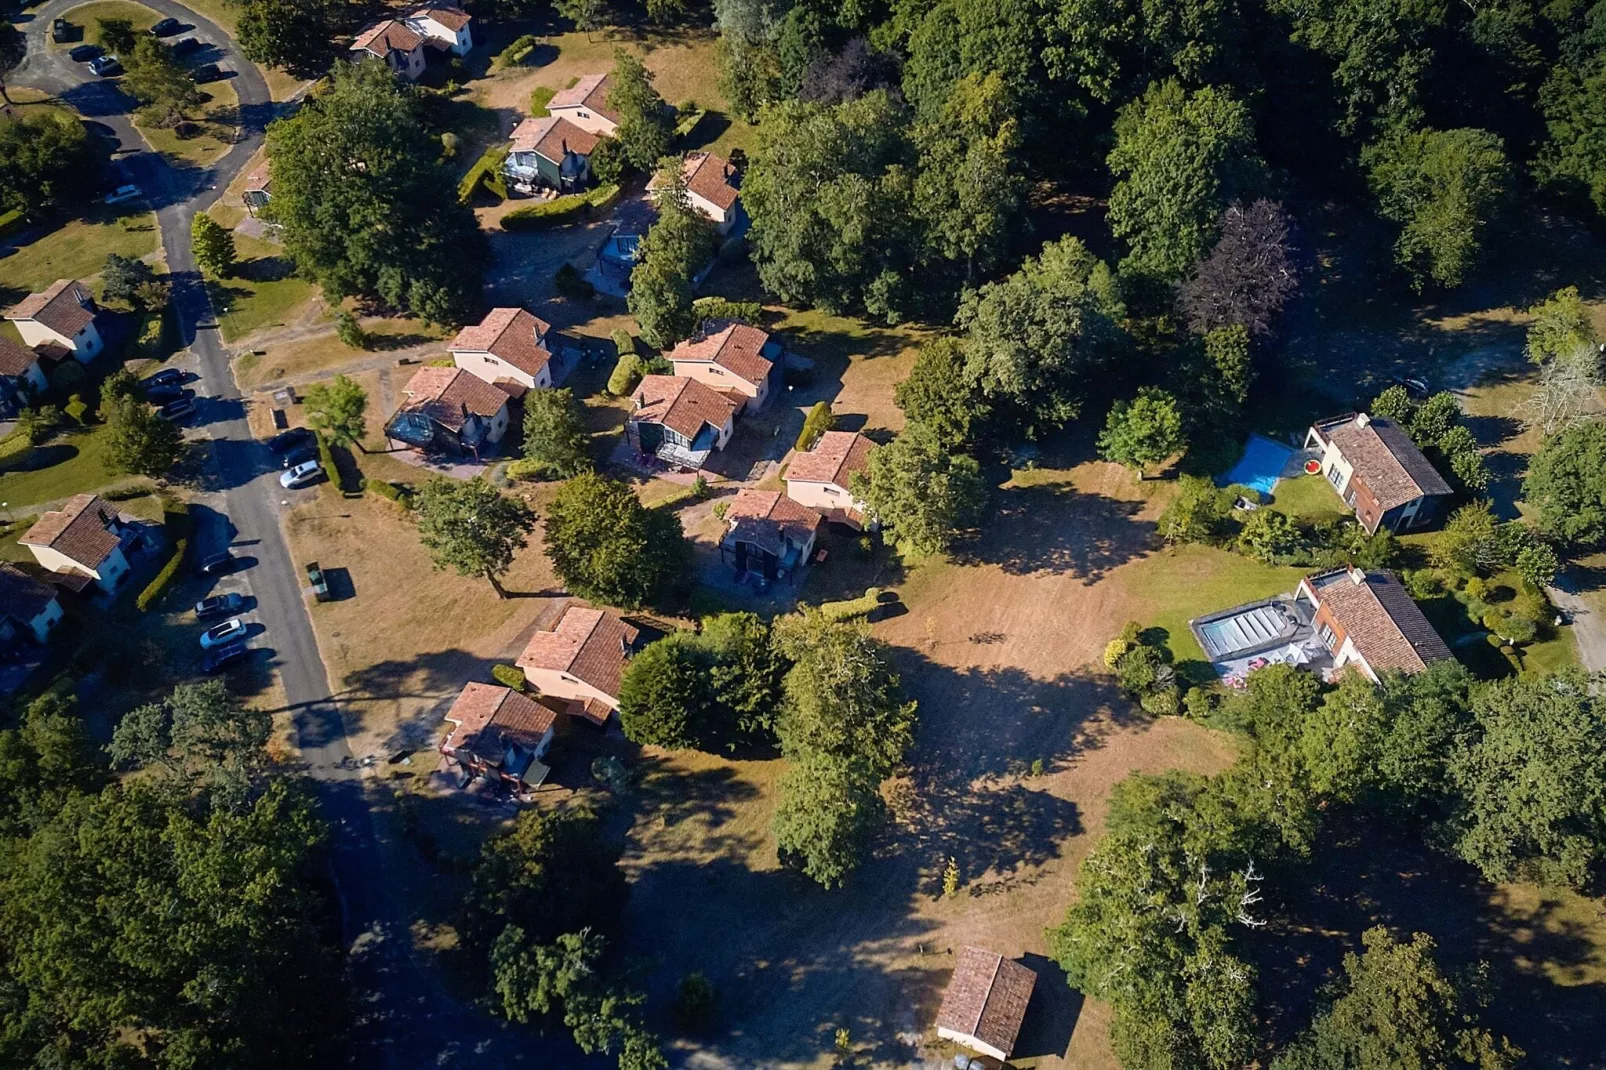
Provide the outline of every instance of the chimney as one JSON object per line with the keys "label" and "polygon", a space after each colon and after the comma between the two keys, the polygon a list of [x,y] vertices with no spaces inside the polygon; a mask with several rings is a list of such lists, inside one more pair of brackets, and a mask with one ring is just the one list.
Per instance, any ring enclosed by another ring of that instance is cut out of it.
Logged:
{"label": "chimney", "polygon": [[1368,414],[1363,412],[1358,412],[1355,417],[1355,426],[1363,428],[1369,426],[1370,418]]}
{"label": "chimney", "polygon": [[1352,566],[1349,570],[1349,575],[1353,583],[1358,586],[1364,584],[1366,577],[1365,571],[1359,568]]}

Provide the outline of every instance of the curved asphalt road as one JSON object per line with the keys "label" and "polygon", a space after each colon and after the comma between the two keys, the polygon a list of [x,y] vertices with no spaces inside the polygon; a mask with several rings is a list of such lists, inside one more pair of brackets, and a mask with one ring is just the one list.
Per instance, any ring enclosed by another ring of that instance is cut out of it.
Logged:
{"label": "curved asphalt road", "polygon": [[274,107],[259,69],[234,53],[233,43],[221,29],[172,0],[140,0],[144,5],[193,27],[192,34],[217,48],[196,56],[233,72],[231,80],[240,100],[242,138],[206,170],[178,169],[149,148],[127,117],[132,103],[111,81],[101,80],[48,44],[50,20],[85,0],[49,0],[18,17],[28,41],[28,56],[12,82],[51,92],[116,140],[120,162],[157,212],[181,338],[194,356],[201,419],[213,443],[214,473],[227,515],[199,511],[198,550],[205,554],[233,545],[257,562],[238,577],[256,598],[256,615],[267,631],[255,644],[269,647],[294,718],[302,753],[334,831],[333,866],[360,1007],[351,1064],[364,1067],[442,1067],[475,1061],[486,1066],[515,1065],[550,1045],[451,999],[408,953],[408,924],[386,886],[387,853],[359,774],[343,767],[352,757],[307,612],[301,572],[292,560],[280,527],[281,492],[275,459],[251,436],[213,311],[190,248],[191,219],[210,206],[258,147]]}

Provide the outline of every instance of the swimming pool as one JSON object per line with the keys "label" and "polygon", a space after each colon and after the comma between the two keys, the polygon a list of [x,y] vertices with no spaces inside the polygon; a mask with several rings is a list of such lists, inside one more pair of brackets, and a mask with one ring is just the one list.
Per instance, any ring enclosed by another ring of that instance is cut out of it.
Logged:
{"label": "swimming pool", "polygon": [[1266,496],[1271,494],[1286,464],[1294,452],[1292,448],[1258,434],[1252,434],[1246,446],[1244,454],[1233,468],[1216,480],[1219,486],[1238,484],[1251,488]]}

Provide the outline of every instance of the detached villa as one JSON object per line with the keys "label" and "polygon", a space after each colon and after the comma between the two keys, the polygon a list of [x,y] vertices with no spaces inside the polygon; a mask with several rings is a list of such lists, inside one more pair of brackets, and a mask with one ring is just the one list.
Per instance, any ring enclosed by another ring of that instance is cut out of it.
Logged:
{"label": "detached villa", "polygon": [[24,344],[35,349],[46,359],[62,359],[69,354],[82,364],[88,364],[103,350],[104,343],[95,323],[97,307],[88,289],[75,280],[63,279],[55,282],[43,292],[28,295],[5,313],[5,318],[15,324]]}
{"label": "detached villa", "polygon": [[734,396],[741,395],[743,407],[762,408],[770,397],[776,369],[784,357],[780,344],[766,331],[741,323],[717,320],[705,323],[697,335],[679,344],[666,354],[676,376],[694,379],[708,386]]}
{"label": "detached villa", "polygon": [[641,640],[641,630],[612,613],[575,604],[567,607],[554,630],[534,632],[515,664],[523,670],[528,684],[544,696],[567,703],[567,714],[602,728],[617,708],[620,683],[629,658],[635,653]]}
{"label": "detached villa", "polygon": [[1309,429],[1305,448],[1319,451],[1322,474],[1354,512],[1359,523],[1371,535],[1381,526],[1397,533],[1424,527],[1434,521],[1453,491],[1420,450],[1394,421],[1359,412],[1318,422]]}
{"label": "detached villa", "polygon": [[856,432],[826,431],[811,450],[793,456],[785,474],[786,494],[792,500],[822,513],[827,520],[862,530],[866,520],[866,503],[853,498],[850,485],[852,475],[866,471],[870,455],[877,447],[871,440]]}
{"label": "detached villa", "polygon": [[426,367],[416,372],[403,389],[407,397],[384,427],[388,440],[428,453],[481,456],[499,443],[508,428],[510,393],[458,367]]}
{"label": "detached villa", "polygon": [[755,573],[770,581],[795,575],[809,561],[823,518],[820,513],[777,492],[745,488],[738,491],[726,514],[728,529],[719,545],[721,560],[731,564],[738,574]]}
{"label": "detached villa", "polygon": [[658,459],[679,469],[698,470],[704,466],[713,452],[724,448],[733,432],[735,416],[741,407],[740,395],[733,396],[705,385],[695,379],[677,376],[646,375],[632,394],[633,410],[626,424],[627,439],[641,455]]}
{"label": "detached villa", "polygon": [[[740,173],[727,159],[708,152],[689,152],[682,160],[682,175],[691,207],[714,223],[717,231],[722,237],[728,235],[747,219],[740,203]],[[656,173],[648,183],[648,194],[654,198],[663,185]]]}
{"label": "detached villa", "polygon": [[620,115],[607,104],[607,96],[611,89],[611,77],[606,74],[592,74],[580,78],[574,85],[555,94],[546,106],[549,114],[566,120],[580,129],[602,137],[611,137],[616,134],[620,120]]}
{"label": "detached villa", "polygon": [[387,19],[366,26],[353,41],[349,49],[356,59],[369,55],[384,62],[397,74],[414,82],[423,74],[427,64],[426,47],[441,53],[464,56],[473,49],[472,16],[457,8],[445,6],[420,6],[399,17]]}
{"label": "detached villa", "polygon": [[463,328],[453,340],[449,348],[456,366],[483,381],[512,393],[515,386],[518,396],[531,389],[547,389],[554,385],[551,324],[520,307],[494,308],[479,324]]}
{"label": "detached villa", "polygon": [[557,705],[499,686],[471,682],[466,685],[444,718],[452,727],[440,745],[441,754],[472,777],[482,775],[522,795],[540,786],[550,769],[543,762],[563,712]]}
{"label": "detached villa", "polygon": [[1351,665],[1376,684],[1389,671],[1410,674],[1422,671],[1435,662],[1454,658],[1450,650],[1392,571],[1351,569],[1335,570],[1305,577],[1291,594],[1263,600],[1189,621],[1189,628],[1215,669],[1229,686],[1241,687],[1250,672],[1270,664],[1299,664],[1330,678]]}
{"label": "detached villa", "polygon": [[29,405],[48,389],[49,384],[38,351],[0,336],[0,420],[15,418],[20,409]]}
{"label": "detached villa", "polygon": [[136,518],[119,513],[95,494],[79,494],[69,499],[61,510],[46,512],[18,541],[28,548],[40,566],[51,572],[66,576],[76,591],[93,584],[107,592],[115,591],[126,579],[130,570],[129,556],[145,536],[147,526]]}
{"label": "detached villa", "polygon": [[0,650],[26,635],[42,646],[64,615],[56,588],[30,575],[9,562],[0,562]]}
{"label": "detached villa", "polygon": [[564,192],[572,192],[583,188],[590,180],[589,158],[602,138],[597,135],[557,115],[524,119],[512,132],[508,156],[502,166],[503,173],[520,191],[544,187]]}
{"label": "detached villa", "polygon": [[967,946],[961,949],[951,978],[936,1017],[936,1032],[940,1038],[950,1040],[998,1060],[1009,1060],[1018,1039],[1038,976],[1029,967],[982,948]]}

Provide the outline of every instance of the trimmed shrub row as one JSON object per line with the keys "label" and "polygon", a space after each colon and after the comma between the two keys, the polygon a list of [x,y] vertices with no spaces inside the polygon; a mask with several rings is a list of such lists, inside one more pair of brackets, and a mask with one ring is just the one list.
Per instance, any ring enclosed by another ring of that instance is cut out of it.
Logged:
{"label": "trimmed shrub row", "polygon": [[562,225],[595,215],[609,208],[621,192],[618,184],[607,184],[580,194],[559,197],[551,201],[530,205],[514,210],[502,218],[501,225],[505,231],[527,231]]}
{"label": "trimmed shrub row", "polygon": [[836,622],[841,622],[868,616],[878,605],[881,592],[879,588],[872,587],[867,589],[861,598],[839,601],[822,603],[819,608],[821,613],[826,619]]}
{"label": "trimmed shrub row", "polygon": [[617,362],[606,384],[606,391],[617,398],[627,395],[639,381],[643,373],[643,364],[641,358],[636,354],[634,339],[625,329],[612,332],[612,338],[619,354]]}
{"label": "trimmed shrub row", "polygon": [[400,504],[406,508],[410,509],[412,505],[412,495],[407,489],[387,481],[374,478],[368,478],[363,483],[365,490]]}
{"label": "trimmed shrub row", "polygon": [[822,401],[815,404],[807,414],[803,426],[795,443],[795,448],[800,452],[805,452],[813,448],[823,434],[833,428],[834,417],[827,402]]}
{"label": "trimmed shrub row", "polygon": [[189,547],[190,521],[188,504],[181,500],[163,498],[164,525],[171,548],[170,556],[161,569],[136,598],[135,604],[137,611],[144,612],[165,593],[184,565]]}
{"label": "trimmed shrub row", "polygon": [[361,494],[363,487],[360,485],[354,488],[349,485],[340,467],[336,464],[332,446],[323,433],[315,431],[320,463],[323,467],[335,489],[344,495]]}
{"label": "trimmed shrub row", "polygon": [[526,34],[515,39],[505,48],[495,56],[493,62],[498,67],[510,67],[518,64],[528,57],[540,42],[538,36]]}
{"label": "trimmed shrub row", "polygon": [[737,321],[756,327],[761,325],[762,305],[756,301],[738,301],[718,296],[710,296],[694,299],[692,306],[693,313],[699,324],[709,320],[726,320]]}
{"label": "trimmed shrub row", "polygon": [[504,200],[508,195],[501,168],[510,152],[509,147],[504,144],[488,148],[464,176],[458,185],[458,198],[461,203],[468,204],[482,184],[491,192]]}

